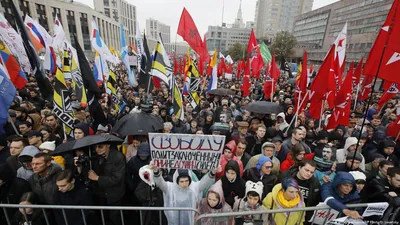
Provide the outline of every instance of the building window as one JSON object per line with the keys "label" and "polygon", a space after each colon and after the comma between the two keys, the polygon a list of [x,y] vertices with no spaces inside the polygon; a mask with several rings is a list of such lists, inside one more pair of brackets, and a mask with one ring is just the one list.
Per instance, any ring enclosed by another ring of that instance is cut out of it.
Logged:
{"label": "building window", "polygon": [[83,40],[83,44],[84,50],[91,50],[91,43],[90,38],[89,27],[88,23],[87,14],[85,13],[80,13],[80,19],[82,35]]}
{"label": "building window", "polygon": [[104,14],[108,17],[110,18],[110,9],[109,8],[105,8],[104,10]]}
{"label": "building window", "polygon": [[21,12],[22,10],[23,16],[24,16],[28,14],[28,15],[30,14],[29,11],[29,3],[27,1],[23,0],[19,0],[19,5]]}
{"label": "building window", "polygon": [[104,6],[110,7],[109,6],[109,0],[103,0]]}
{"label": "building window", "polygon": [[75,39],[74,36],[77,35],[76,25],[75,21],[74,12],[75,11],[67,10],[67,20],[68,28],[70,36],[70,41],[72,46],[75,47],[76,47]]}
{"label": "building window", "polygon": [[57,19],[55,18],[57,17],[62,24],[61,18],[61,16],[60,9],[58,8],[52,7],[52,12],[53,20]]}
{"label": "building window", "polygon": [[35,4],[36,6],[37,17],[40,25],[47,30],[49,30],[48,24],[47,23],[47,19],[45,5],[37,4]]}

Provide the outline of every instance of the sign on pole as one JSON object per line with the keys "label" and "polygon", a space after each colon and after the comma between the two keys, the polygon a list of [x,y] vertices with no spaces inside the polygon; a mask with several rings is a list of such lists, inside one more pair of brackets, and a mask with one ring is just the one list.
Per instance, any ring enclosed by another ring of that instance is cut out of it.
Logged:
{"label": "sign on pole", "polygon": [[151,152],[151,157],[156,166],[160,168],[179,169],[206,170],[211,170],[217,168],[225,145],[225,136],[215,135],[201,135],[179,134],[149,133],[149,141]]}

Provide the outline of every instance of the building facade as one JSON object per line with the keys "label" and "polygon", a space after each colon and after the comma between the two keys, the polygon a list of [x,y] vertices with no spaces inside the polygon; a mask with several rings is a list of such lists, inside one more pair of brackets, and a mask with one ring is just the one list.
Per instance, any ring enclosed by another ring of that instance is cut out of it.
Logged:
{"label": "building facade", "polygon": [[[120,28],[119,23],[98,12],[86,5],[75,2],[71,3],[58,0],[19,0],[19,8],[22,16],[27,14],[34,19],[37,19],[39,22],[50,34],[53,33],[54,22],[56,17],[60,20],[66,34],[66,38],[75,46],[74,35],[76,35],[80,45],[87,54],[90,59],[93,55],[90,39],[90,34],[92,27],[92,19],[95,20],[100,31],[100,34],[105,43],[109,46],[113,46],[117,48],[121,47],[120,40]],[[10,24],[14,24],[15,15],[11,14],[11,0],[2,0],[0,3],[0,12],[2,12]]]}
{"label": "building facade", "polygon": [[161,36],[163,43],[171,43],[171,37],[170,30],[170,26],[162,23],[152,18],[146,20],[146,37],[150,37],[158,41],[159,33],[161,33]]}
{"label": "building facade", "polygon": [[257,0],[254,19],[255,27],[255,33],[257,38],[268,37],[272,37],[279,31],[287,31],[292,32],[294,22],[294,18],[301,14],[308,12],[312,10],[313,0]]}
{"label": "building facade", "polygon": [[346,59],[347,63],[354,61],[358,61],[363,57],[367,57],[380,29],[384,22],[394,0],[342,0],[340,1],[299,16],[296,19],[294,27],[294,34],[299,44],[297,54],[300,57],[304,49],[308,51],[308,59],[317,64],[321,63],[332,44],[347,21],[348,24],[346,50]]}
{"label": "building facade", "polygon": [[208,51],[212,51],[215,49],[222,52],[227,51],[232,46],[237,43],[239,43],[243,45],[243,46],[247,46],[249,38],[251,33],[251,29],[243,28],[230,28],[218,26],[209,26],[206,34]]}
{"label": "building facade", "polygon": [[136,6],[133,5],[124,0],[94,0],[94,6],[96,11],[100,12],[117,23],[119,24],[123,24],[126,29],[125,36],[127,43],[135,43],[136,25],[137,21],[136,12]]}

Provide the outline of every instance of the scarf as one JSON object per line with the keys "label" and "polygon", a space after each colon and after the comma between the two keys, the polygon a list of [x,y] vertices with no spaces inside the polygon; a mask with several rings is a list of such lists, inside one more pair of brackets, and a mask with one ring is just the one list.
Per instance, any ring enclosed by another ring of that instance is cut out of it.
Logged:
{"label": "scarf", "polygon": [[281,190],[277,193],[277,200],[280,205],[284,208],[292,208],[296,206],[300,203],[300,199],[301,200],[299,195],[293,200],[291,200],[289,201],[284,198],[284,192],[285,191]]}

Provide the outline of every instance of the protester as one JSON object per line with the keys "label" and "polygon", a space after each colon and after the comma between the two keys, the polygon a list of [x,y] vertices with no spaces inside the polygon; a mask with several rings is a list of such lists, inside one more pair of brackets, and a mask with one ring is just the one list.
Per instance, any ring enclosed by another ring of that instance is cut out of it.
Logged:
{"label": "protester", "polygon": [[225,200],[232,208],[236,197],[241,198],[243,198],[245,193],[245,185],[246,181],[242,178],[240,176],[240,170],[239,165],[236,161],[232,160],[230,160],[225,167],[224,171],[225,171],[224,175],[222,176],[220,180],[215,183],[221,183],[221,184],[223,191]]}
{"label": "protester", "polygon": [[[243,170],[243,165],[242,161],[235,156],[236,145],[235,141],[232,140],[225,145],[223,154],[220,161],[220,167],[224,169],[227,163],[231,160],[232,160],[236,161],[239,165],[240,173],[240,177],[242,177],[244,169]],[[223,170],[216,174],[216,178],[217,180],[223,175],[225,171]]]}
{"label": "protester", "polygon": [[[159,168],[154,165],[154,163],[150,164],[154,172],[155,177],[154,178],[156,185],[163,191],[164,201],[164,207],[180,207],[195,208],[200,199],[200,193],[208,187],[214,181],[215,175],[215,170],[211,171],[207,174],[198,182],[194,182],[193,179],[194,174],[190,170],[180,169],[176,170],[173,176],[173,182],[167,182],[161,177]],[[184,211],[180,212],[174,211],[164,211],[168,221],[168,225],[187,224],[193,224],[194,216],[194,212],[190,211]]]}
{"label": "protester", "polygon": [[350,201],[359,199],[359,195],[357,192],[357,186],[355,181],[353,177],[350,173],[346,172],[338,172],[335,177],[333,181],[328,183],[324,183],[321,187],[321,192],[322,200],[327,203],[328,206],[341,213],[354,219],[362,219],[358,211],[348,209],[344,204]]}
{"label": "protester", "polygon": [[279,174],[280,167],[280,163],[278,159],[275,155],[276,154],[275,150],[276,148],[274,144],[270,142],[265,142],[262,146],[262,150],[263,150],[262,154],[260,154],[253,156],[247,164],[246,167],[246,169],[252,168],[256,167],[259,157],[260,157],[263,155],[271,159],[272,161],[273,166],[272,169],[272,173],[277,174]]}
{"label": "protester", "polygon": [[[245,198],[236,198],[233,208],[233,211],[238,212],[252,211],[265,212],[266,208],[262,204],[263,186],[262,182],[255,183],[251,181],[247,181],[246,184]],[[235,218],[235,224],[244,224],[248,223],[259,224],[267,224],[267,214],[262,213],[255,215],[248,215]]]}
{"label": "protester", "polygon": [[246,152],[253,156],[259,154],[261,154],[262,146],[262,145],[265,141],[266,128],[265,125],[261,124],[259,124],[255,129],[255,134],[250,136],[248,136],[247,135],[246,140],[248,143],[246,150]]}
{"label": "protester", "polygon": [[[45,210],[45,212],[41,211],[43,210],[39,208],[32,208],[27,207],[23,208],[19,208],[19,210],[13,217],[13,224],[22,224],[43,225],[47,225],[46,218],[49,220],[50,224],[54,224],[54,219],[51,214],[50,210]],[[33,192],[28,192],[24,193],[20,200],[19,204],[22,205],[33,205],[40,204],[40,197],[39,197]]]}
{"label": "protester", "polygon": [[247,164],[251,158],[251,155],[249,154],[245,151],[248,143],[247,143],[245,139],[240,139],[238,140],[237,141],[235,155],[238,159],[240,159],[243,165],[247,165]]}
{"label": "protester", "polygon": [[[214,185],[209,188],[205,198],[202,199],[199,206],[199,210],[200,214],[210,213],[209,214],[217,213],[232,212],[232,209],[230,205],[225,202],[224,198],[224,194],[222,188],[221,183],[215,183]],[[224,217],[220,218],[214,218],[216,219],[209,218],[205,218],[200,220],[201,225],[202,224],[228,225],[232,224],[232,218],[230,217]]]}
{"label": "protester", "polygon": [[18,137],[11,139],[10,150],[10,154],[11,156],[7,158],[6,163],[11,167],[15,174],[17,171],[21,166],[18,160],[18,158],[19,154],[23,151],[24,147],[29,145],[27,140],[24,138]]}
{"label": "protester", "polygon": [[[274,210],[279,209],[302,208],[306,207],[302,195],[299,191],[299,186],[296,180],[292,178],[284,178],[280,184],[275,185],[271,192],[264,198],[262,202],[263,206],[267,209]],[[281,213],[269,214],[269,221],[273,221],[277,224],[291,224],[289,225],[303,224],[305,217],[305,213],[301,211],[296,212],[288,213]]]}
{"label": "protester", "polygon": [[7,161],[7,159],[10,155],[10,150],[8,144],[7,139],[5,134],[0,134],[0,165],[2,165],[6,163]]}
{"label": "protester", "polygon": [[277,157],[281,163],[287,158],[287,155],[291,150],[293,146],[299,143],[302,145],[305,150],[305,153],[309,154],[311,151],[309,147],[302,141],[304,138],[305,134],[302,129],[298,128],[295,128],[292,133],[291,138],[286,139],[282,144],[282,148]]}
{"label": "protester", "polygon": [[[346,157],[349,155],[354,155],[354,153],[356,150],[358,140],[354,137],[348,137],[345,142],[344,147],[343,149],[338,149],[336,153],[336,159],[338,163],[343,163],[346,161]],[[361,154],[362,159],[359,166],[364,172],[365,170],[365,160],[363,156]]]}
{"label": "protester", "polygon": [[34,156],[40,152],[36,147],[32,146],[25,146],[23,150],[18,157],[18,159],[21,165],[22,165],[17,171],[17,177],[26,180],[28,180],[34,172],[33,173],[32,164],[32,160]]}

